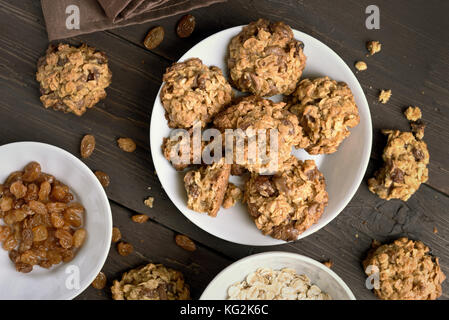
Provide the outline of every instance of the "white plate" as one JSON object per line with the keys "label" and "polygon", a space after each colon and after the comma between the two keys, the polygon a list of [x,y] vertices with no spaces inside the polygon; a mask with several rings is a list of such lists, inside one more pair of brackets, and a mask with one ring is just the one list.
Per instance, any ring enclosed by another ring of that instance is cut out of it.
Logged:
{"label": "white plate", "polygon": [[[360,124],[351,130],[351,134],[340,146],[337,152],[331,155],[310,156],[303,150],[297,150],[293,153],[300,159],[314,159],[325,177],[329,196],[329,203],[318,223],[314,225],[300,235],[298,239],[303,238],[319,230],[331,221],[344,209],[355,193],[362,180],[367,167],[371,151],[372,137],[371,117],[368,104],[362,88],[351,70],[335,52],[321,42],[302,32],[294,30],[295,38],[304,42],[307,61],[303,77],[309,77],[328,76],[338,81],[343,81],[347,83],[353,92],[360,116]],[[241,204],[227,210],[221,209],[216,218],[212,218],[206,215],[189,210],[186,205],[186,194],[183,184],[183,173],[177,172],[164,157],[161,150],[162,139],[169,136],[170,130],[164,115],[164,110],[160,100],[160,90],[153,106],[150,130],[150,139],[153,161],[159,178],[164,189],[173,203],[192,222],[204,230],[222,239],[237,243],[248,245],[274,245],[286,242],[274,239],[261,233],[250,218],[246,208]],[[225,61],[228,44],[232,38],[241,31],[242,25],[222,31],[211,36],[197,44],[181,57],[180,62],[192,57],[198,57],[207,65],[214,65],[220,67],[227,76],[227,69]]]}
{"label": "white plate", "polygon": [[298,254],[283,252],[266,252],[246,257],[232,264],[219,273],[209,284],[201,296],[199,300],[224,300],[228,298],[227,291],[230,286],[241,281],[245,280],[246,276],[260,268],[270,268],[276,270],[287,268],[294,269],[299,275],[304,274],[308,276],[313,284],[317,285],[321,290],[329,294],[333,300],[355,300],[355,297],[349,288],[337,274],[323,264],[312,259]]}
{"label": "white plate", "polygon": [[43,171],[50,174],[68,186],[74,194],[76,200],[82,203],[86,210],[84,218],[84,227],[87,231],[87,238],[77,254],[71,262],[58,265],[50,269],[46,269],[36,266],[31,273],[25,274],[17,272],[6,251],[0,248],[0,300],[21,299],[27,300],[72,299],[78,295],[90,285],[102,268],[109,252],[112,230],[112,218],[110,206],[104,190],[99,181],[88,167],[80,160],[66,151],[51,145],[33,142],[20,142],[5,145],[0,147],[0,183],[4,182],[8,175],[14,171],[22,170],[29,162],[36,161],[40,163]]}

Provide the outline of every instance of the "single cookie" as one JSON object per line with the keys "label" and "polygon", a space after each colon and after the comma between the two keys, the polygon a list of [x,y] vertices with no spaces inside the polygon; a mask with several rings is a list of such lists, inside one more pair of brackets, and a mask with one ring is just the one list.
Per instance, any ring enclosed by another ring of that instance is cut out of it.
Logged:
{"label": "single cookie", "polygon": [[197,212],[204,213],[208,213],[209,216],[215,217],[223,202],[224,196],[227,189],[228,181],[231,169],[231,165],[225,163],[225,158],[223,158],[219,161],[211,165],[203,166],[197,170],[194,170],[187,172],[184,178],[185,187],[188,199],[187,204],[188,208]]}
{"label": "single cookie", "polygon": [[229,45],[229,56],[227,62],[233,84],[240,90],[244,92],[250,92],[259,96],[270,96],[278,94],[289,94],[293,92],[301,76],[306,62],[306,58],[303,52],[304,44],[300,41],[294,39],[293,32],[289,26],[282,22],[273,23],[263,19],[260,19],[244,27],[240,33],[232,39]]}
{"label": "single cookie", "polygon": [[169,67],[163,77],[164,84],[160,94],[162,103],[166,112],[169,127],[174,128],[183,128],[187,129],[193,126],[196,121],[201,121],[202,128],[209,123],[215,115],[231,102],[232,96],[232,88],[223,75],[221,70],[217,67],[209,67],[203,64],[199,58],[193,58],[182,62],[176,63]]}
{"label": "single cookie", "polygon": [[389,244],[380,245],[375,244],[368,254],[367,258],[363,261],[363,265],[365,272],[368,276],[373,276],[374,282],[379,281],[378,287],[374,286],[374,292],[380,299],[389,300],[434,300],[441,296],[442,292],[441,284],[446,277],[441,270],[438,259],[429,254],[430,249],[420,241],[415,241],[404,238],[400,238]]}
{"label": "single cookie", "polygon": [[112,296],[114,300],[190,300],[190,291],[188,285],[185,285],[183,275],[178,271],[167,268],[160,264],[150,264],[124,273],[120,281],[115,280],[111,288],[112,292]]}
{"label": "single cookie", "polygon": [[[240,100],[238,103],[228,108],[215,117],[214,122],[215,127],[223,131],[227,129],[241,129],[243,145],[243,148],[234,147],[234,163],[242,166],[253,172],[261,173],[268,172],[274,172],[282,170],[283,162],[290,158],[292,147],[301,143],[301,139],[303,139],[302,128],[298,125],[298,121],[297,117],[286,109],[286,104],[282,102],[276,103],[270,100],[261,98],[256,96],[250,96]],[[228,149],[232,146],[228,140],[225,147]],[[254,141],[254,148],[249,146],[249,141]],[[251,138],[251,132],[254,133],[257,140]],[[238,141],[239,137],[235,137],[234,142]],[[262,147],[259,151],[259,142]],[[225,139],[229,139],[227,135]]]}
{"label": "single cookie", "polygon": [[244,194],[248,209],[256,225],[265,235],[269,235],[274,238],[289,241],[296,240],[298,236],[319,220],[328,202],[328,195],[325,189],[326,187],[323,174],[318,170],[313,160],[299,161],[292,155],[285,166],[285,171],[276,174],[272,176],[266,176],[253,174],[246,184]]}
{"label": "single cookie", "polygon": [[40,85],[41,96],[40,98],[45,108],[51,107],[56,110],[62,111],[67,113],[71,112],[79,116],[84,114],[86,110],[95,106],[98,102],[106,97],[105,89],[109,86],[111,82],[112,74],[108,66],[108,60],[105,54],[95,49],[84,44],[78,48],[65,44],[59,44],[58,46],[50,45],[45,56],[40,58],[38,62],[38,67],[36,78]]}
{"label": "single cookie", "polygon": [[427,166],[429,162],[429,154],[426,143],[423,141],[415,139],[412,133],[408,132],[401,132],[397,130],[383,130],[384,134],[388,135],[388,141],[383,153],[384,167],[375,173],[375,177],[369,179],[368,183],[370,191],[378,195],[380,198],[388,200],[393,199],[399,199],[406,201],[417,191],[421,184],[428,180],[428,171]]}
{"label": "single cookie", "polygon": [[242,200],[243,196],[243,193],[241,189],[232,183],[228,183],[227,189],[224,198],[222,206],[226,209],[233,207],[238,201]]}
{"label": "single cookie", "polygon": [[338,82],[327,77],[312,79],[305,79],[300,82],[297,89],[292,95],[290,111],[298,116],[300,126],[304,128],[304,134],[308,141],[303,142],[296,147],[303,148],[310,154],[327,154],[334,153],[343,140],[350,135],[349,128],[355,127],[360,121],[358,109],[355,103],[353,94],[347,84],[342,82]]}

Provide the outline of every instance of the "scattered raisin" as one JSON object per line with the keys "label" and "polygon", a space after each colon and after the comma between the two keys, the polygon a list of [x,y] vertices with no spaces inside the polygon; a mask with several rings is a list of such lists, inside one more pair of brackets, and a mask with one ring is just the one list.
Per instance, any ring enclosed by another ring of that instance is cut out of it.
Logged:
{"label": "scattered raisin", "polygon": [[85,135],[82,140],[81,143],[80,150],[82,158],[87,158],[91,156],[95,148],[95,143],[96,145],[95,138],[93,135]]}
{"label": "scattered raisin", "polygon": [[100,171],[96,171],[95,174],[95,175],[100,182],[103,187],[108,187],[110,183],[110,177],[104,172]]}
{"label": "scattered raisin", "polygon": [[134,141],[130,138],[120,138],[117,140],[119,148],[126,152],[134,152],[136,148],[136,145]]}
{"label": "scattered raisin", "polygon": [[120,231],[119,228],[115,227],[113,227],[112,232],[112,242],[114,242],[114,243],[119,241],[120,239],[121,241],[122,236]]}
{"label": "scattered raisin", "polygon": [[130,244],[125,242],[121,242],[117,244],[118,253],[122,256],[127,256],[133,252],[133,246]]}
{"label": "scattered raisin", "polygon": [[102,290],[106,285],[107,280],[106,275],[102,272],[100,272],[96,277],[92,283],[92,285],[95,289]]}
{"label": "scattered raisin", "polygon": [[177,245],[182,248],[188,251],[192,251],[192,252],[196,250],[196,246],[194,242],[191,239],[184,235],[176,235],[175,240]]}
{"label": "scattered raisin", "polygon": [[146,36],[144,40],[144,45],[146,48],[151,50],[156,48],[163,41],[165,32],[164,33],[164,28],[160,26],[158,26],[151,29]]}
{"label": "scattered raisin", "polygon": [[185,38],[190,36],[193,32],[195,27],[195,17],[189,14],[187,14],[181,18],[177,25],[176,31],[178,36],[181,38]]}
{"label": "scattered raisin", "polygon": [[134,215],[132,216],[132,220],[137,223],[140,223],[141,224],[147,221],[150,218],[147,215],[143,214],[137,214],[139,215]]}

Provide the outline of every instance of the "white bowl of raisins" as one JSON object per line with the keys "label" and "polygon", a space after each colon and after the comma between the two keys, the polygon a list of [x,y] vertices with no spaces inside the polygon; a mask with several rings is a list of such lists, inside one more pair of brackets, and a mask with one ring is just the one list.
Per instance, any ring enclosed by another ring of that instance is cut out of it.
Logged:
{"label": "white bowl of raisins", "polygon": [[73,299],[90,285],[102,268],[109,252],[112,229],[112,218],[110,206],[105,191],[91,170],[80,160],[66,151],[51,145],[33,142],[20,142],[0,146],[0,267],[2,271],[0,275],[0,299]]}

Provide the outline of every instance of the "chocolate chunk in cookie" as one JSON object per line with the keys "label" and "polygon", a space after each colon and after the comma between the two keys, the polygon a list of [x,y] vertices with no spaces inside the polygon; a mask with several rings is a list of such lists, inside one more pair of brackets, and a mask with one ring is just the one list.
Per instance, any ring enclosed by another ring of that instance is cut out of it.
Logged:
{"label": "chocolate chunk in cookie", "polygon": [[278,94],[289,94],[293,92],[301,76],[306,62],[306,58],[303,52],[304,44],[294,38],[291,28],[283,22],[277,22],[273,23],[264,19],[260,19],[244,27],[240,33],[232,39],[229,45],[229,55],[227,63],[233,83],[239,90],[252,93],[259,96],[270,96]]}
{"label": "chocolate chunk in cookie", "polygon": [[406,201],[417,191],[421,184],[428,180],[428,172],[429,154],[426,143],[422,140],[418,140],[409,132],[401,132],[397,130],[385,130],[382,132],[388,136],[388,140],[382,156],[385,164],[380,170],[376,172],[375,177],[369,179],[368,183],[370,191],[378,195],[380,198],[388,200],[393,199],[399,199]]}
{"label": "chocolate chunk in cookie", "polygon": [[378,281],[378,284],[374,283],[374,292],[380,299],[389,300],[434,300],[441,296],[442,292],[441,284],[444,280],[445,276],[441,270],[438,258],[434,257],[429,254],[430,249],[420,241],[415,241],[404,238],[400,238],[389,244],[380,245],[377,242],[368,254],[367,258],[363,262],[363,266],[367,275]]}
{"label": "chocolate chunk in cookie", "polygon": [[296,146],[304,149],[311,154],[327,154],[334,153],[345,138],[350,135],[349,128],[355,127],[360,121],[358,109],[355,103],[353,94],[347,84],[342,82],[338,82],[327,77],[312,79],[305,79],[300,82],[295,92],[292,94],[290,111],[297,115],[299,120],[299,124],[303,127],[306,140]]}
{"label": "chocolate chunk in cookie", "polygon": [[98,102],[106,97],[105,89],[109,86],[111,82],[112,74],[108,66],[108,60],[105,54],[95,49],[84,44],[78,48],[65,44],[60,44],[57,46],[50,45],[45,56],[39,59],[36,78],[40,85],[41,96],[40,99],[45,108],[51,108],[65,112],[70,112],[80,116],[84,114],[86,110],[95,106]]}

